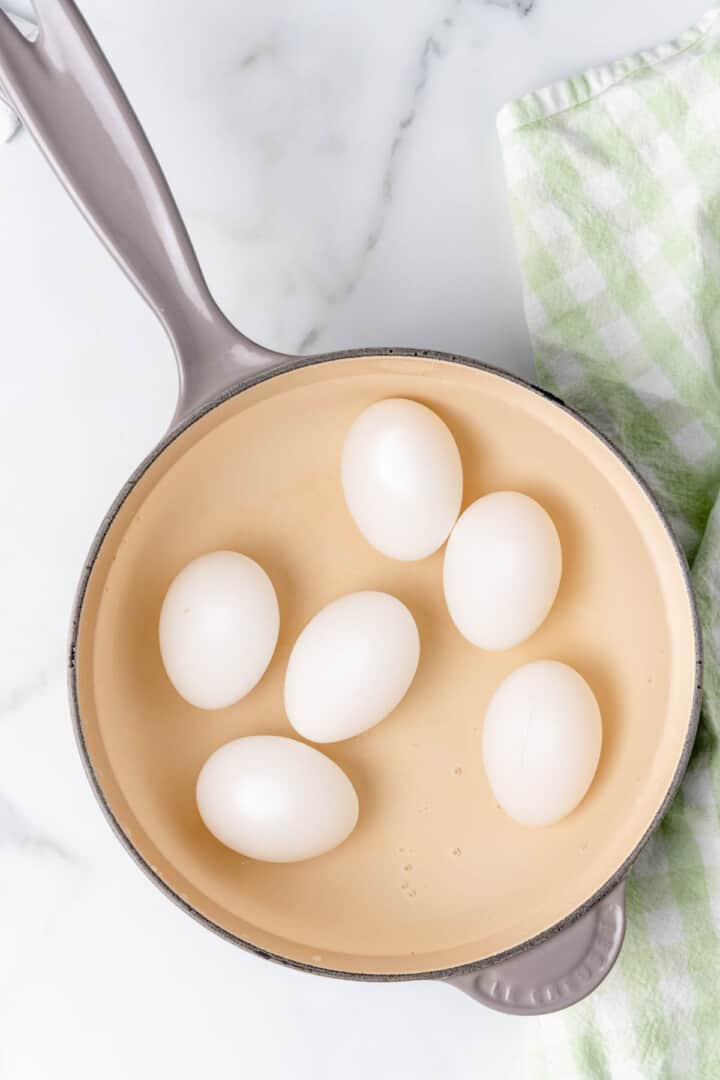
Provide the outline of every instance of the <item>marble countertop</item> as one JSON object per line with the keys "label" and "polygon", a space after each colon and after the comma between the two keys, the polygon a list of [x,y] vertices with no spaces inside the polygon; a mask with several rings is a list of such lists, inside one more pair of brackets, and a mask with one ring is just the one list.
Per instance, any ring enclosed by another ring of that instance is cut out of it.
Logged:
{"label": "marble countertop", "polygon": [[[266,1080],[409,1077],[419,1080],[520,1077],[532,1023],[493,1014],[440,984],[344,984],[281,969],[232,948],[187,918],[142,877],[108,830],[89,792],[71,736],[65,686],[65,643],[70,605],[81,564],[98,522],[125,478],[168,425],[177,388],[173,361],[162,331],[79,217],[27,136],[21,134],[0,149],[0,353],[3,373],[0,432],[0,930],[0,1077],[4,1080],[251,1077]],[[701,15],[709,0],[364,0],[360,3],[276,0],[84,0],[81,5],[131,96],[171,182],[217,299],[242,331],[275,349],[310,352],[353,346],[418,345],[474,355],[527,375],[531,365],[493,117],[503,101],[570,73],[674,36]]]}

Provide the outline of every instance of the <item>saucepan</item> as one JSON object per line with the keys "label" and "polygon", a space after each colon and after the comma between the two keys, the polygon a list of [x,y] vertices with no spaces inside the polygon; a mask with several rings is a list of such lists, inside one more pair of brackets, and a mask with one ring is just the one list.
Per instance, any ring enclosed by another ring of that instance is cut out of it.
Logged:
{"label": "saucepan", "polygon": [[[262,347],[236,331],[211,298],[171,193],[137,119],[72,0],[35,0],[42,31],[36,44],[27,43],[4,15],[0,20],[0,83],[77,205],[161,320],[171,340],[179,367],[179,401],[169,431],[128,480],[101,525],[82,573],[72,626],[69,665],[70,699],[79,746],[92,786],[116,834],[146,874],[183,909],[232,943],[304,971],[363,980],[442,979],[491,1007],[518,1014],[541,1013],[571,1005],[599,984],[619,955],[625,924],[623,889],[629,869],[670,803],[686,767],[699,713],[701,645],[687,568],[662,512],[636,471],[600,433],[560,401],[484,362],[428,350],[379,348],[293,358]],[[217,843],[198,819],[194,782],[203,760],[223,742],[247,733],[291,734],[282,709],[282,678],[292,642],[312,613],[341,593],[366,588],[390,590],[412,607],[420,630],[424,659],[412,689],[389,722],[328,749],[356,785],[362,810],[358,827],[346,843],[323,857],[286,865],[245,860]],[[466,504],[492,489],[516,489],[534,496],[551,512],[563,544],[564,576],[552,616],[528,642],[506,653],[482,653],[459,636],[446,614],[441,585],[442,554],[414,563],[393,563],[364,543],[344,505],[339,477],[340,447],[352,419],[372,401],[396,395],[428,403],[449,424],[463,455]],[[479,739],[485,706],[494,687],[515,665],[537,658],[561,659],[575,666],[594,687],[603,715],[603,750],[595,781],[579,808],[555,826],[534,829],[517,825],[495,805],[482,769]],[[202,714],[178,698],[163,672],[157,639],[158,614],[165,590],[179,569],[199,553],[220,548],[237,549],[261,561],[277,587],[281,610],[280,642],[266,677],[252,694],[234,707]]]}

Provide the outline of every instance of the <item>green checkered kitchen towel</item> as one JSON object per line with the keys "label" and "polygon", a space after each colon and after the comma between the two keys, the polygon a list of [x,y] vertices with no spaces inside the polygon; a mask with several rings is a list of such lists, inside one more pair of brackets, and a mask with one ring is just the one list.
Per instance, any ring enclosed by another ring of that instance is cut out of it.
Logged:
{"label": "green checkered kitchen towel", "polygon": [[637,465],[666,509],[691,563],[703,627],[706,657],[704,710],[694,755],[680,794],[631,875],[628,893],[628,933],[619,963],[598,992],[575,1008],[540,1020],[528,1062],[530,1077],[630,1080],[720,1080],[720,505],[720,11],[716,9],[675,42],[541,90],[505,106],[498,119],[516,238],[524,279],[526,311],[540,382],[593,420]]}

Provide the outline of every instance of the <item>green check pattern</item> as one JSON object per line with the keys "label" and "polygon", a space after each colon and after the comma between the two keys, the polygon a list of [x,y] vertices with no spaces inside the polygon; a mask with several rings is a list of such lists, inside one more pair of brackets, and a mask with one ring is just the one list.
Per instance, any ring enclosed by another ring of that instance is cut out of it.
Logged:
{"label": "green check pattern", "polygon": [[701,727],[687,777],[665,821],[634,867],[628,889],[628,933],[619,963],[600,989],[576,1008],[539,1020],[528,1061],[529,1076],[551,1080],[720,1080],[720,560],[720,46],[720,8],[674,42],[571,79],[511,103],[498,116],[513,221],[524,280],[526,313],[540,382],[590,418],[640,469],[666,510],[691,563],[703,627],[706,667]]}

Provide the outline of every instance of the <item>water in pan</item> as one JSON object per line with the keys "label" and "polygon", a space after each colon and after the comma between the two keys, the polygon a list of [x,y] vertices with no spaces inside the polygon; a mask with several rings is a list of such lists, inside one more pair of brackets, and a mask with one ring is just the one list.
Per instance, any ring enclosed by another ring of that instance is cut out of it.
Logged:
{"label": "water in pan", "polygon": [[[91,579],[78,646],[80,704],[88,749],[112,810],[145,858],[173,889],[220,926],[260,947],[300,961],[358,972],[412,972],[468,962],[511,947],[570,913],[607,880],[643,835],[670,782],[684,740],[694,687],[692,616],[674,551],[648,499],[615,457],[589,430],[521,386],[459,365],[393,357],[338,361],[285,375],[234,398],[191,429],[151,466],[115,521]],[[390,718],[358,738],[326,748],[351,779],[360,796],[361,822],[347,843],[320,859],[288,866],[254,863],[225,850],[203,829],[194,804],[195,776],[208,753],[233,736],[255,733],[293,734],[281,709],[284,670],[295,635],[318,608],[343,592],[370,588],[394,593],[417,619],[422,645],[421,667],[407,696]],[[528,642],[506,653],[483,653],[461,638],[449,619],[442,595],[442,551],[421,562],[403,564],[384,558],[362,539],[344,505],[338,467],[343,437],[354,417],[371,402],[392,395],[411,397],[435,408],[456,436],[465,468],[464,506],[488,491],[509,488],[527,492],[549,510],[560,534],[566,564],[558,598],[546,623]],[[598,696],[604,722],[604,749],[595,783],[577,811],[553,828],[534,830],[515,825],[495,804],[484,775],[480,753],[483,709],[497,683],[516,665],[538,658],[562,659],[583,674]],[[163,673],[157,642],[157,618],[164,591],[179,567],[203,551],[223,547],[242,551],[263,563],[276,586],[281,610],[280,640],[266,677],[246,699],[227,710],[202,714],[178,698]]]}

